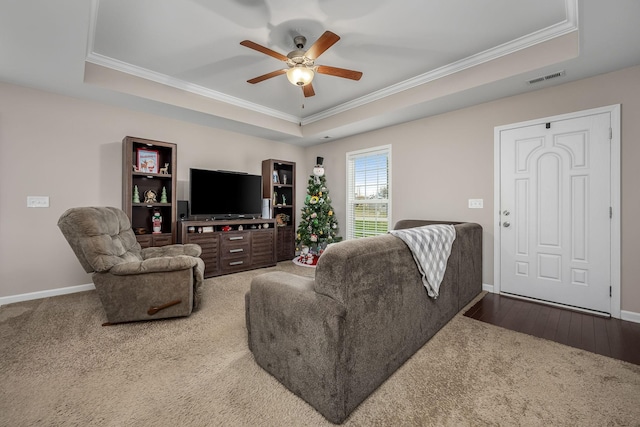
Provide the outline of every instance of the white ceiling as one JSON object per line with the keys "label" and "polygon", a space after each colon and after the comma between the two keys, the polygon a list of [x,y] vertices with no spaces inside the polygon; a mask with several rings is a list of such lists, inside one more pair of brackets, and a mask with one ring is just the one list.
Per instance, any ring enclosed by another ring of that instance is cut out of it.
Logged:
{"label": "white ceiling", "polygon": [[[630,66],[640,64],[640,0],[559,0],[349,0],[215,0],[62,0],[0,0],[0,80],[89,99],[299,145],[310,145],[467,106]],[[282,75],[254,85],[245,80],[285,67],[283,62],[238,44],[245,38],[285,55],[294,48],[293,35],[305,35],[308,48],[327,29],[339,35],[342,39],[321,55],[316,64],[363,71],[360,82],[319,74],[313,81],[316,96],[307,98]],[[564,70],[565,76],[530,86],[527,80]]]}

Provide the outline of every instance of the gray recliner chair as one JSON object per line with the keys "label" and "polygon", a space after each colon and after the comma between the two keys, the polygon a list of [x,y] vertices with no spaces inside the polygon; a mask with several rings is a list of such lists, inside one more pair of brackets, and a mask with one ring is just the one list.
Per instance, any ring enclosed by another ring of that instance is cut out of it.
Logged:
{"label": "gray recliner chair", "polygon": [[174,245],[141,249],[133,231],[128,217],[121,209],[110,207],[81,207],[69,209],[61,215],[57,224],[86,272],[93,273],[92,278],[108,320],[105,325],[117,323],[186,316],[199,306],[202,292],[204,264],[200,257],[201,249],[197,244]]}

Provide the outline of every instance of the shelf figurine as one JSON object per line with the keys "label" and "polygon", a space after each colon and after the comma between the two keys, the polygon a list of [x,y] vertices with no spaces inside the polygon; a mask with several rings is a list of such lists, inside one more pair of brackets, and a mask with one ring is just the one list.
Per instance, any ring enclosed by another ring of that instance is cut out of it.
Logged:
{"label": "shelf figurine", "polygon": [[160,202],[163,203],[168,203],[167,196],[166,187],[163,187],[162,190]]}
{"label": "shelf figurine", "polygon": [[161,168],[160,167],[159,174],[163,174],[165,175],[169,174],[168,170],[169,166],[169,163],[165,163],[164,165],[165,166]]}
{"label": "shelf figurine", "polygon": [[157,195],[155,191],[151,190],[147,190],[144,194],[145,198],[144,203],[156,203],[157,201]]}
{"label": "shelf figurine", "polygon": [[137,185],[134,185],[133,196],[133,203],[140,203],[139,190]]}
{"label": "shelf figurine", "polygon": [[162,217],[159,209],[154,209],[154,210],[152,218],[152,222],[153,234],[161,234],[162,222]]}
{"label": "shelf figurine", "polygon": [[282,205],[286,205],[286,198],[284,194],[282,196]]}

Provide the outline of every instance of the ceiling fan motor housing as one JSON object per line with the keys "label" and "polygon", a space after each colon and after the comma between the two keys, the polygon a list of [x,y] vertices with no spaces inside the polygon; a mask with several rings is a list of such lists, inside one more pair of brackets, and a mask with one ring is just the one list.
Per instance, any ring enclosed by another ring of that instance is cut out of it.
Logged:
{"label": "ceiling fan motor housing", "polygon": [[304,36],[298,35],[299,36],[295,36],[293,40],[294,41],[294,45],[299,49],[303,49],[305,44],[306,44],[306,39]]}

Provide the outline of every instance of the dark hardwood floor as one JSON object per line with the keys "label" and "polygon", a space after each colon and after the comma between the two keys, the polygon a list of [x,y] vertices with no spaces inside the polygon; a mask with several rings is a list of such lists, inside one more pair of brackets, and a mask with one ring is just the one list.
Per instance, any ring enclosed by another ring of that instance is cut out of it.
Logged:
{"label": "dark hardwood floor", "polygon": [[613,358],[640,365],[640,324],[617,319],[600,317],[575,311],[489,293],[463,314],[468,317],[512,330],[524,333]]}

